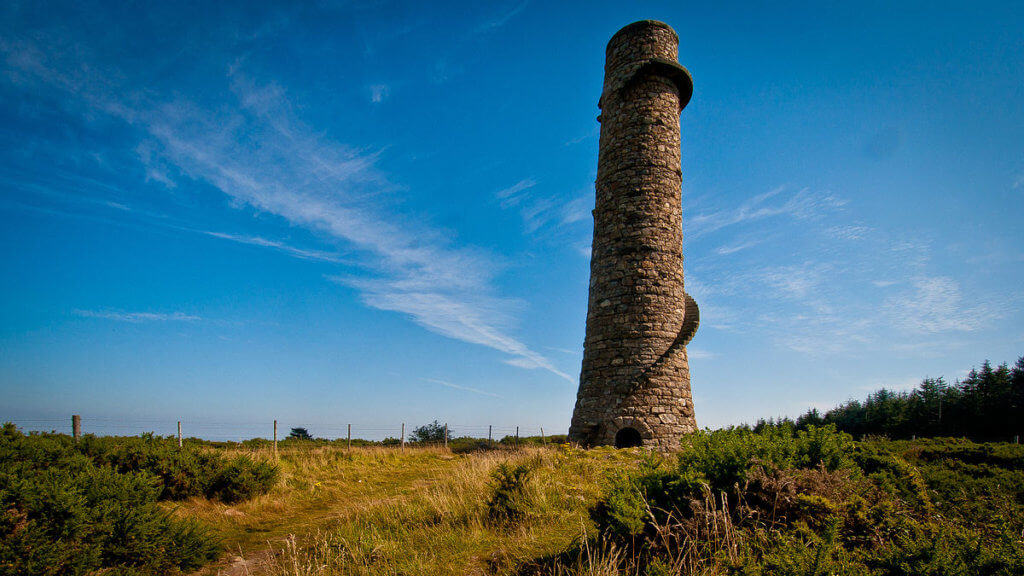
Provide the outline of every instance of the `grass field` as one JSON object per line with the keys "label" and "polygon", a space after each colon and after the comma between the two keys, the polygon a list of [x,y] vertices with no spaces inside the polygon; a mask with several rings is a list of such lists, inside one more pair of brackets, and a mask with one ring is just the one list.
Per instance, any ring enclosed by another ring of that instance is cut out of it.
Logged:
{"label": "grass field", "polygon": [[[314,446],[284,450],[279,457],[282,480],[268,493],[234,506],[195,498],[177,506],[176,514],[211,525],[232,553],[200,574],[262,574],[270,576],[393,574],[497,574],[546,576],[781,575],[869,574],[882,576],[1024,574],[1024,447],[1011,444],[980,444],[954,439],[853,442],[849,436],[826,429],[798,432],[782,428],[758,432],[739,430],[697,434],[678,458],[636,450],[574,449],[564,445],[456,454],[437,448],[342,448]],[[271,452],[255,452],[254,459],[272,458]]]}
{"label": "grass field", "polygon": [[[197,518],[213,528],[230,552],[227,559],[199,573],[211,575],[227,571],[234,564],[236,573],[280,575],[333,574],[480,574],[507,573],[532,560],[564,552],[595,532],[587,512],[600,496],[612,472],[633,469],[648,456],[641,453],[603,449],[584,451],[565,447],[541,447],[454,454],[442,448],[344,448],[312,447],[283,449],[278,456],[283,480],[267,494],[233,506],[197,498],[171,505],[179,516]],[[523,517],[513,522],[493,516],[488,505],[496,482],[492,474],[501,463],[529,468]],[[258,450],[253,457],[273,459],[272,451]]]}
{"label": "grass field", "polygon": [[680,453],[667,456],[642,450],[578,449],[566,445],[466,446],[454,451],[438,447],[345,446],[323,441],[283,441],[277,455],[267,442],[215,443],[193,440],[180,449],[172,437],[85,437],[79,443],[61,434],[23,434],[10,425],[0,428],[0,576],[168,576],[185,574],[238,576],[443,575],[576,576],[820,576],[827,575],[918,576],[1018,576],[1024,573],[1024,446],[946,438],[894,441],[874,437],[858,442],[830,427],[799,430],[787,425],[700,432],[684,439]]}

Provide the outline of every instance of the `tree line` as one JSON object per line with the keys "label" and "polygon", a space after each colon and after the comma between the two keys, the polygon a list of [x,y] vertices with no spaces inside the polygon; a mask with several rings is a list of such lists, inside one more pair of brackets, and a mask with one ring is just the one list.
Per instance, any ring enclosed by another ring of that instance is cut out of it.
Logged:
{"label": "tree line", "polygon": [[[931,437],[939,436],[964,437],[980,441],[991,440],[1012,441],[1024,431],[1024,355],[1011,367],[1004,363],[994,367],[986,360],[980,369],[973,369],[962,379],[949,383],[943,378],[925,378],[915,390],[904,392],[881,389],[871,394],[863,401],[851,400],[822,414],[813,408],[795,420],[796,429],[833,424],[840,430],[858,437],[866,435],[883,435],[892,438]],[[778,422],[759,420],[754,429],[774,425]]]}

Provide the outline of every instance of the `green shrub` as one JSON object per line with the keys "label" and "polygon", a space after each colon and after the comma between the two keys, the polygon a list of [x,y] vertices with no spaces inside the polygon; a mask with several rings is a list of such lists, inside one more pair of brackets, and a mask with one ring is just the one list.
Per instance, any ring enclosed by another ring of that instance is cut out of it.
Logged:
{"label": "green shrub", "polygon": [[0,575],[71,575],[100,573],[152,575],[192,571],[216,557],[219,552],[218,542],[197,523],[173,518],[158,505],[162,480],[148,471],[123,472],[97,463],[79,451],[67,436],[49,435],[25,436],[8,424],[0,435]]}
{"label": "green shrub", "polygon": [[984,445],[946,439],[913,442],[876,440],[855,443],[832,428],[809,426],[802,432],[785,423],[752,431],[746,428],[698,433],[687,439],[675,467],[648,465],[614,479],[591,513],[604,539],[625,550],[620,568],[629,573],[658,573],[666,566],[719,566],[711,572],[741,575],[874,574],[888,576],[931,575],[1024,574],[1024,470],[1024,448],[1013,445]]}
{"label": "green shrub", "polygon": [[508,463],[502,463],[491,474],[492,479],[491,494],[486,504],[488,515],[492,520],[510,522],[518,520],[527,515],[531,501],[527,486],[531,473],[531,468],[524,464],[512,466]]}
{"label": "green shrub", "polygon": [[409,436],[409,441],[419,443],[441,443],[445,442],[448,431],[446,425],[439,423],[436,419],[432,423],[416,427]]}
{"label": "green shrub", "polygon": [[148,434],[136,438],[98,437],[87,434],[75,448],[99,465],[106,465],[125,473],[145,471],[160,479],[160,499],[179,500],[196,496],[201,496],[230,503],[268,492],[278,480],[279,472],[276,465],[242,456],[229,460],[216,452],[198,445],[189,445],[179,448],[175,438],[159,438]]}
{"label": "green shrub", "polygon": [[248,499],[254,496],[268,492],[278,480],[279,470],[277,466],[267,462],[256,461],[244,456],[237,456],[218,472],[211,480],[206,492],[208,497],[218,499],[227,503],[232,503]]}
{"label": "green shrub", "polygon": [[701,478],[714,490],[728,490],[744,481],[748,472],[753,465],[771,465],[781,469],[794,468],[812,468],[823,466],[829,470],[852,466],[851,452],[852,439],[848,434],[836,432],[834,426],[820,427],[809,426],[807,430],[795,431],[790,425],[763,429],[760,433],[742,428],[699,432],[684,439],[683,451],[679,458],[678,471]]}

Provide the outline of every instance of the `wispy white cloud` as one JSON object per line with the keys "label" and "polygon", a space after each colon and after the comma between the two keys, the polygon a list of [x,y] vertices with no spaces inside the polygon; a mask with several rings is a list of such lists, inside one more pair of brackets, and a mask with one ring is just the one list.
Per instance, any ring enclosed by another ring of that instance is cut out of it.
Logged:
{"label": "wispy white cloud", "polygon": [[687,355],[690,360],[701,359],[710,359],[714,358],[718,356],[717,354],[702,348],[687,347]]}
{"label": "wispy white cloud", "polygon": [[582,348],[578,350],[572,350],[563,348],[553,347],[545,347],[546,349],[558,352],[569,355],[576,356],[580,356],[582,353]]}
{"label": "wispy white cloud", "polygon": [[369,306],[408,314],[414,322],[436,333],[459,340],[488,347],[508,355],[505,364],[527,369],[543,369],[571,383],[576,381],[552,364],[546,357],[533,351],[516,339],[507,335],[505,327],[511,321],[505,312],[514,302],[462,293],[456,296],[435,290],[418,292],[395,288],[386,282],[349,278],[335,278],[337,282],[361,288],[363,301]]}
{"label": "wispy white cloud", "polygon": [[[56,91],[82,114],[106,114],[138,129],[142,140],[138,159],[148,167],[167,167],[190,179],[209,184],[224,193],[239,208],[251,208],[348,245],[361,266],[359,278],[345,281],[362,291],[362,301],[371,307],[405,313],[423,327],[449,337],[492,348],[509,356],[507,363],[520,367],[546,370],[562,379],[574,381],[540,354],[510,335],[512,322],[504,321],[518,302],[493,295],[492,279],[502,266],[499,258],[476,249],[454,246],[443,233],[420,223],[422,219],[402,212],[390,196],[398,189],[377,166],[379,152],[357,148],[334,141],[303,123],[295,114],[287,89],[273,82],[260,82],[245,74],[245,61],[237,62],[226,73],[224,90],[236,104],[211,108],[179,98],[161,98],[157,92],[135,92],[121,71],[105,69],[88,60],[88,49],[48,51],[45,37],[19,41],[0,40],[0,51],[14,80],[27,89]],[[260,237],[208,232],[210,236],[280,250],[297,257],[334,262],[336,256],[320,251],[300,249]],[[173,317],[120,315],[121,319],[186,319]],[[494,23],[496,26],[515,15],[521,6]]]}
{"label": "wispy white cloud", "polygon": [[441,380],[428,378],[422,378],[423,381],[436,384],[454,389],[497,398],[502,398],[499,395],[474,388],[460,385]]}
{"label": "wispy white cloud", "polygon": [[144,142],[135,149],[139,158],[145,167],[146,171],[146,182],[153,181],[158,182],[169,188],[176,188],[177,183],[173,181],[167,173],[167,168],[161,160],[154,153],[153,146],[148,142]]}
{"label": "wispy white cloud", "polygon": [[736,208],[686,216],[687,230],[692,238],[697,238],[731,226],[779,216],[786,216],[798,219],[812,219],[827,211],[834,210],[845,205],[845,201],[831,193],[814,193],[808,187],[787,195],[785,186],[779,186],[765,193],[752,197]]}
{"label": "wispy white cloud", "polygon": [[501,27],[514,17],[523,11],[528,6],[528,1],[524,1],[481,23],[473,32],[477,34],[488,32]]}
{"label": "wispy white cloud", "polygon": [[334,263],[346,263],[338,255],[316,250],[303,249],[288,245],[281,242],[258,237],[239,235],[227,233],[211,231],[201,231],[206,235],[239,243],[252,245],[262,247],[273,248],[294,256],[304,259],[322,261]]}
{"label": "wispy white cloud", "polygon": [[913,280],[908,290],[885,301],[884,310],[897,327],[907,332],[922,334],[938,334],[952,331],[967,332],[976,331],[986,326],[998,317],[996,311],[982,304],[973,304],[964,301],[958,283],[950,277],[921,277]]}
{"label": "wispy white cloud", "polygon": [[583,194],[567,202],[556,197],[534,193],[537,182],[530,177],[495,193],[502,209],[517,209],[523,221],[526,233],[533,233],[546,225],[555,223],[568,224],[584,220],[589,216],[592,203],[592,194]]}
{"label": "wispy white cloud", "polygon": [[716,291],[719,286],[713,287],[708,285],[691,272],[685,279],[686,291],[696,300],[700,308],[701,328],[705,329],[709,328],[718,330],[729,331],[736,329],[743,318],[734,308],[720,304]]}
{"label": "wispy white cloud", "polygon": [[590,131],[580,136],[571,139],[563,143],[563,146],[570,146],[578,144],[586,140],[594,137],[599,135],[600,131],[600,126],[598,125],[593,127]]}
{"label": "wispy white cloud", "polygon": [[106,310],[85,310],[77,309],[73,311],[75,315],[86,318],[93,318],[135,323],[152,322],[178,321],[193,322],[201,320],[199,316],[187,314],[182,312],[163,313],[151,312],[126,312]]}
{"label": "wispy white cloud", "polygon": [[524,222],[524,226],[527,233],[531,233],[535,232],[554,218],[553,210],[556,208],[556,202],[550,198],[536,198],[527,205],[523,206],[520,212]]}
{"label": "wispy white cloud", "polygon": [[795,300],[808,301],[812,298],[816,299],[821,292],[822,285],[830,275],[830,266],[821,263],[806,262],[798,266],[786,266],[767,269],[755,273],[759,280],[777,295]]}
{"label": "wispy white cloud", "polygon": [[381,103],[390,96],[390,87],[385,84],[375,84],[370,86],[371,103]]}
{"label": "wispy white cloud", "polygon": [[743,251],[755,246],[756,246],[762,242],[758,240],[746,240],[718,247],[714,251],[716,254],[724,256]]}
{"label": "wispy white cloud", "polygon": [[846,225],[844,226],[835,226],[830,228],[825,232],[832,238],[843,240],[858,240],[864,238],[871,230],[870,228],[863,226]]}
{"label": "wispy white cloud", "polygon": [[509,187],[496,192],[495,195],[500,201],[500,205],[502,209],[506,209],[520,205],[524,199],[529,197],[526,191],[536,186],[536,181],[531,178],[526,178]]}
{"label": "wispy white cloud", "polygon": [[593,205],[593,194],[590,193],[580,196],[570,201],[562,207],[561,221],[564,225],[585,220],[591,216],[591,212]]}

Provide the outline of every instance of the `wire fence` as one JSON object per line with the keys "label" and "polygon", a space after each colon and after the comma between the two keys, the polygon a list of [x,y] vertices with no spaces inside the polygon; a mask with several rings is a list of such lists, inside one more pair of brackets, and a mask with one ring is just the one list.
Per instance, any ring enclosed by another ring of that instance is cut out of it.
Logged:
{"label": "wire fence", "polygon": [[[240,421],[233,422],[193,419],[193,420],[94,418],[87,416],[80,417],[78,435],[93,434],[97,436],[136,436],[149,433],[159,436],[177,436],[214,441],[231,441],[238,442],[251,439],[284,440],[294,428],[303,428],[313,438],[331,440],[351,439],[378,442],[390,439],[407,442],[414,438],[414,432],[421,426],[429,426],[433,423],[396,423],[390,424],[358,422],[312,422],[296,420]],[[438,426],[447,427],[447,438],[471,438],[498,441],[506,437],[547,437],[566,433],[567,431],[536,426],[457,424],[438,422]],[[24,432],[51,432],[75,435],[74,416],[63,418],[24,419],[14,418],[0,421],[11,422]]]}

